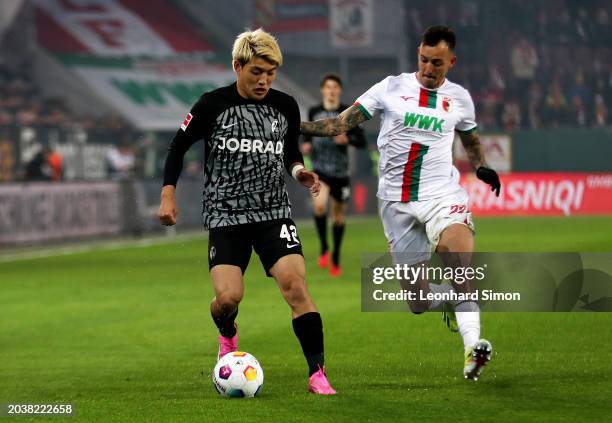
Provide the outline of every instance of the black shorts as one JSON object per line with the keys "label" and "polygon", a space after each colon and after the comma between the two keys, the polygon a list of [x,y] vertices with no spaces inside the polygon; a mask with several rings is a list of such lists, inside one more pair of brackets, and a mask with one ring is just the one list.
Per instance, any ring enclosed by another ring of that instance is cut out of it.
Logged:
{"label": "black shorts", "polygon": [[209,270],[216,265],[223,264],[234,265],[240,267],[244,275],[250,259],[252,248],[257,253],[268,277],[272,275],[268,272],[280,258],[292,254],[299,254],[303,256],[301,242],[297,233],[297,229],[293,220],[289,218],[214,228],[209,230],[208,252]]}
{"label": "black shorts", "polygon": [[327,175],[323,173],[318,172],[315,170],[320,180],[330,187],[330,196],[337,201],[342,203],[347,202],[350,197],[350,181],[348,177],[332,177]]}

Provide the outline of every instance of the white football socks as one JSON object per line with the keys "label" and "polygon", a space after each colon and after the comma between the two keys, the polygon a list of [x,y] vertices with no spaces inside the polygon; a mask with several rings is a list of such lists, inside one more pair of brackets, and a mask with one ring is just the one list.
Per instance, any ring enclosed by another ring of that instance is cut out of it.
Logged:
{"label": "white football socks", "polygon": [[[473,301],[464,301],[455,305],[455,311],[458,327],[463,340],[465,350],[477,343],[480,338],[480,309],[478,304]],[[447,293],[455,291],[450,284],[445,283],[439,284],[429,283],[430,290],[434,293]],[[441,305],[441,300],[436,299],[431,302],[429,309],[434,309]]]}
{"label": "white football socks", "polygon": [[478,304],[473,301],[465,301],[455,305],[455,312],[459,331],[463,339],[465,352],[466,350],[478,342],[480,335],[480,310]]}

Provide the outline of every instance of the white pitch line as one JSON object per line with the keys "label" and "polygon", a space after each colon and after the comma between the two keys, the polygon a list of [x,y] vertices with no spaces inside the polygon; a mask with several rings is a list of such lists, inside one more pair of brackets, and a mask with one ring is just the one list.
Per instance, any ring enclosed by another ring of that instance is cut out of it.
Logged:
{"label": "white pitch line", "polygon": [[39,250],[2,254],[0,252],[0,263],[12,262],[44,258],[77,254],[95,251],[107,251],[133,247],[144,247],[189,241],[198,239],[207,240],[207,233],[203,232],[199,235],[189,234],[163,237],[163,236],[147,238],[136,240],[112,241],[107,242],[101,241],[93,242],[83,245],[77,245],[61,247],[51,247]]}

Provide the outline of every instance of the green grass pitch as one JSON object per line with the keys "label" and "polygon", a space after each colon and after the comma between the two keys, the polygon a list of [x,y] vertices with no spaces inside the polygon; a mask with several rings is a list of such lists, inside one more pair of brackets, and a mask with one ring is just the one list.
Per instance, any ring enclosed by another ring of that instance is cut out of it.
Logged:
{"label": "green grass pitch", "polygon": [[[459,335],[448,332],[438,312],[417,316],[407,313],[360,313],[360,252],[385,251],[386,244],[377,218],[350,220],[345,241],[343,278],[331,279],[315,265],[317,241],[311,224],[300,225],[307,263],[309,288],[324,319],[328,376],[339,394],[331,399],[308,394],[305,363],[292,329],[290,314],[272,279],[265,278],[255,254],[246,275],[245,297],[239,316],[241,349],[253,353],[264,366],[265,382],[261,397],[250,400],[223,399],[213,389],[210,376],[217,355],[216,331],[207,311],[212,295],[207,269],[205,238],[144,247],[131,247],[28,260],[0,263],[0,403],[74,403],[77,414],[69,421],[123,421],[366,422],[430,420],[441,421],[607,421],[612,414],[612,362],[611,313],[533,313],[483,314],[483,335],[494,343],[495,355],[478,383],[462,379],[462,346]],[[551,218],[477,219],[477,250],[481,251],[612,251],[612,218]]]}

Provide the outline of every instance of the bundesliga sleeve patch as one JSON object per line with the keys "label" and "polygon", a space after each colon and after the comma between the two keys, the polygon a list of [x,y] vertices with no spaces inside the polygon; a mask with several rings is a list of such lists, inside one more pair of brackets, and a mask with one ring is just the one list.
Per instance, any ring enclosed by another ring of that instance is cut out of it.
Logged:
{"label": "bundesliga sleeve patch", "polygon": [[190,113],[188,113],[185,119],[181,125],[181,129],[185,132],[187,128],[193,117],[194,116]]}

